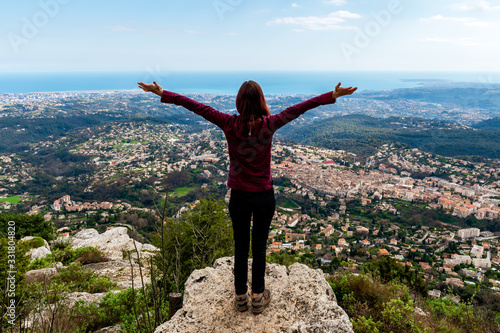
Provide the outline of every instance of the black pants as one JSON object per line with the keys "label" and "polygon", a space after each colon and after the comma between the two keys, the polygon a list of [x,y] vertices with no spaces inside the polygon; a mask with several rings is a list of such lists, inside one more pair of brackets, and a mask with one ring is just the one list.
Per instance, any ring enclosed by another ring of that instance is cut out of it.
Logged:
{"label": "black pants", "polygon": [[252,241],[252,252],[253,256],[252,273],[252,291],[259,294],[265,290],[265,283],[264,279],[266,264],[266,251],[267,243],[271,221],[275,211],[275,207],[276,203],[274,195],[274,189],[261,192],[249,192],[238,190],[231,190],[231,195],[229,205],[229,211],[232,221],[235,245],[235,259],[234,268],[235,290],[238,295],[246,294],[247,290],[248,262],[250,238],[250,222],[253,214]]}

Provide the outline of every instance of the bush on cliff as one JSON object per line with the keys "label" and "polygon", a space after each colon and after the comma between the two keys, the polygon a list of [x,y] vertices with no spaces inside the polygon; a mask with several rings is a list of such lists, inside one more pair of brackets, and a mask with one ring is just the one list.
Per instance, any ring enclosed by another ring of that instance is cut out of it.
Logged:
{"label": "bush on cliff", "polygon": [[[226,211],[226,204],[222,201],[210,197],[201,199],[192,209],[184,211],[180,218],[166,218],[164,225],[153,238],[153,244],[161,249],[156,258],[156,263],[159,270],[167,275],[167,279],[171,285],[171,290],[178,292],[183,289],[183,285],[193,270],[213,265],[215,259],[226,256],[232,256],[234,252],[233,234],[231,222]],[[163,239],[159,236],[163,235]]]}
{"label": "bush on cliff", "polygon": [[390,332],[395,333],[419,333],[424,332],[435,333],[439,332],[470,333],[477,333],[498,332],[500,320],[487,320],[493,311],[484,311],[467,303],[456,304],[450,299],[429,299],[420,295],[407,286],[395,280],[385,283],[378,277],[365,274],[356,275],[349,273],[342,273],[327,278],[336,295],[338,304],[344,309],[349,316],[355,332],[364,333]]}
{"label": "bush on cliff", "polygon": [[6,232],[8,229],[8,225],[9,221],[15,221],[15,238],[20,239],[26,236],[37,236],[49,241],[55,238],[56,234],[56,228],[52,222],[53,221],[46,221],[42,215],[12,214],[0,214],[0,237],[6,237]]}

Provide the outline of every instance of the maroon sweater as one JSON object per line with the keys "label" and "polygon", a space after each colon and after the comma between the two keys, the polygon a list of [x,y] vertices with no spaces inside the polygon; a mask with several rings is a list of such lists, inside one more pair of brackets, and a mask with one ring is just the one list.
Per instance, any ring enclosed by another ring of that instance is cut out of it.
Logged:
{"label": "maroon sweater", "polygon": [[260,130],[250,136],[241,135],[239,131],[239,115],[229,115],[182,95],[164,90],[161,102],[170,103],[182,106],[206,119],[223,130],[227,140],[230,162],[229,176],[227,186],[233,189],[254,192],[269,190],[274,186],[271,173],[271,154],[272,138],[275,131],[307,111],[322,105],[335,103],[331,92],[320,95],[290,107],[277,114],[262,117]]}

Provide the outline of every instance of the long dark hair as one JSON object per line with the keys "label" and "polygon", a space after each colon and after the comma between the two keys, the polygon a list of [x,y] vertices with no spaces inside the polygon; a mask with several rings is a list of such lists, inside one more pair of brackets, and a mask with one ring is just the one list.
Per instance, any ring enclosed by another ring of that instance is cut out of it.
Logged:
{"label": "long dark hair", "polygon": [[241,116],[240,117],[239,130],[241,135],[245,136],[249,133],[256,131],[256,125],[261,122],[261,117],[265,115],[269,117],[270,112],[261,87],[257,82],[251,80],[243,83],[238,92],[236,99],[236,107],[238,112]]}

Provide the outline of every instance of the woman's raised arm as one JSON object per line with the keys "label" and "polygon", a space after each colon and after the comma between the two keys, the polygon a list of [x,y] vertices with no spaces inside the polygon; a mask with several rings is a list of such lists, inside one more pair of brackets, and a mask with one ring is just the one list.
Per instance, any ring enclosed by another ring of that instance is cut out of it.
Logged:
{"label": "woman's raised arm", "polygon": [[335,103],[336,98],[347,95],[350,95],[356,91],[358,87],[341,87],[340,81],[336,86],[334,91],[323,94],[297,104],[290,107],[277,114],[269,116],[270,122],[269,127],[273,132],[300,116],[302,114],[309,110],[317,107],[321,105],[326,105]]}
{"label": "woman's raised arm", "polygon": [[141,88],[146,92],[151,92],[161,97],[162,102],[181,106],[199,115],[224,130],[228,121],[231,117],[230,115],[216,110],[210,106],[204,104],[182,95],[165,90],[155,82],[152,84],[147,84],[140,82],[138,83],[140,88]]}

